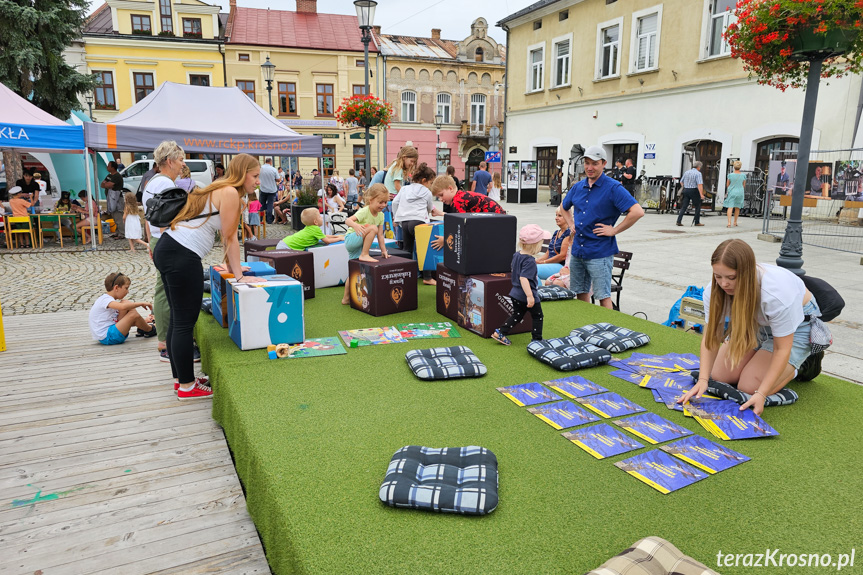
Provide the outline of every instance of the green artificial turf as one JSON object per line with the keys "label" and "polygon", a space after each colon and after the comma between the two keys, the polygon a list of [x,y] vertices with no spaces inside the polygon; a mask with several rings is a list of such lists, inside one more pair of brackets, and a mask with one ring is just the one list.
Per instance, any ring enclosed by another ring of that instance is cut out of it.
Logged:
{"label": "green artificial turf", "polygon": [[[196,330],[205,368],[214,384],[213,414],[225,431],[246,491],[248,508],[262,537],[274,573],[507,573],[582,573],[596,567],[643,536],[656,535],[669,540],[684,552],[725,574],[752,572],[753,567],[716,567],[716,553],[759,553],[778,547],[782,553],[850,553],[863,532],[859,501],[863,490],[860,449],[863,388],[825,376],[790,386],[801,395],[797,405],[767,409],[765,419],[781,433],[777,438],[723,442],[753,460],[665,496],[615,467],[613,463],[650,448],[599,461],[560,436],[558,432],[496,391],[495,387],[550,379],[578,373],[701,435],[717,441],[692,420],[653,401],[650,391],[609,376],[609,366],[561,374],[529,356],[525,349],[531,334],[512,335],[513,347],[505,347],[460,328],[461,339],[432,340],[350,349],[345,356],[269,361],[265,350],[241,352],[211,317],[202,315]],[[499,458],[499,507],[487,517],[470,517],[391,508],[379,501],[378,491],[392,453],[409,443],[436,447],[478,445],[492,450]],[[653,341],[636,351],[648,353],[698,352],[699,337],[582,302],[544,302],[545,338],[565,336],[573,328],[601,320],[649,333]],[[419,310],[376,318],[340,305],[342,288],[320,289],[305,307],[306,338],[335,336],[338,330],[446,320],[435,312],[434,287],[419,286]],[[410,373],[403,356],[409,349],[461,344],[470,347],[489,369],[483,378],[424,383]],[[797,567],[769,567],[759,573],[814,573]],[[859,572],[860,556],[855,566],[842,572]]]}

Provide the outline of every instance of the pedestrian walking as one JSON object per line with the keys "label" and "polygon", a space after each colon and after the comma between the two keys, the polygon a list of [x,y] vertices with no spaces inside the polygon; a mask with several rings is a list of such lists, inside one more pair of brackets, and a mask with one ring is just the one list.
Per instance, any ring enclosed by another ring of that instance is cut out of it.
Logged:
{"label": "pedestrian walking", "polygon": [[695,206],[695,212],[693,225],[698,226],[702,226],[705,224],[700,223],[700,212],[703,199],[704,201],[703,179],[700,171],[703,165],[701,161],[695,161],[692,168],[686,171],[681,178],[682,191],[682,195],[678,217],[676,223],[677,226],[683,226],[682,219],[691,202]]}
{"label": "pedestrian walking", "polygon": [[266,223],[270,224],[274,223],[274,216],[273,207],[278,191],[277,183],[278,173],[272,164],[272,158],[266,158],[260,172],[260,182],[259,199],[265,212]]}

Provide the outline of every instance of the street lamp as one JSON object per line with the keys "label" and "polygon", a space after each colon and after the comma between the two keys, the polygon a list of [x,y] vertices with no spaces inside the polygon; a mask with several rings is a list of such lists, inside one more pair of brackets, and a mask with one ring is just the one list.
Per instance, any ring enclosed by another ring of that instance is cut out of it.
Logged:
{"label": "street lamp", "polygon": [[272,93],[272,85],[276,66],[270,62],[270,57],[267,55],[265,63],[261,65],[266,83],[267,83],[267,88],[269,100],[269,112],[271,116],[273,114]]}
{"label": "street lamp", "polygon": [[[375,11],[378,2],[372,0],[355,0],[354,3],[364,46],[364,59],[365,81],[364,95],[370,95],[369,76],[369,44],[371,40],[371,29],[373,24]],[[365,127],[365,162],[366,174],[369,174],[369,167],[371,166],[370,149],[370,128],[367,124]]]}
{"label": "street lamp", "polygon": [[442,125],[444,121],[444,117],[442,113],[437,113],[434,118],[435,118],[434,124],[436,129],[437,142],[436,149],[436,171],[439,175],[440,171],[440,134]]}
{"label": "street lamp", "polygon": [[94,96],[92,92],[87,92],[85,95],[85,100],[88,106],[89,110],[89,116],[92,122],[93,121],[94,121],[92,114],[92,109],[94,101]]}

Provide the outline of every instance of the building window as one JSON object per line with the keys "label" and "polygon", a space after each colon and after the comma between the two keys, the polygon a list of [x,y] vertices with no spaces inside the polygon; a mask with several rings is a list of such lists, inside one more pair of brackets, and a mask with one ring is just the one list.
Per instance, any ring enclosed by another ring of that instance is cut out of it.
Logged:
{"label": "building window", "polygon": [[161,25],[161,31],[166,32],[173,33],[173,24],[172,15],[171,0],[159,0],[160,17]]}
{"label": "building window", "polygon": [[564,86],[570,84],[570,76],[571,44],[569,38],[555,43],[554,48],[555,64],[554,79],[556,87]]}
{"label": "building window", "polygon": [[365,145],[353,145],[353,166],[358,178],[359,172],[361,169],[365,169]]}
{"label": "building window", "polygon": [[352,88],[352,94],[355,95],[365,95],[365,85],[353,85]]}
{"label": "building window", "polygon": [[559,12],[559,21],[564,21],[568,19],[569,14],[568,10],[564,10],[564,11]]}
{"label": "building window", "polygon": [[139,15],[133,14],[131,16],[132,30],[132,34],[137,34],[150,35],[152,32],[150,15]]}
{"label": "building window", "polygon": [[249,81],[237,80],[236,85],[253,101],[255,101],[255,81]]}
{"label": "building window", "polygon": [[297,106],[296,83],[290,82],[278,82],[278,91],[279,113],[281,115],[293,115],[297,114]]}
{"label": "building window", "polygon": [[723,36],[729,25],[736,21],[734,11],[736,4],[736,0],[711,0],[710,5],[709,38],[708,57],[730,55],[731,52],[729,44]]}
{"label": "building window", "polygon": [[190,85],[203,86],[210,86],[210,79],[209,75],[189,75],[189,81]]}
{"label": "building window", "polygon": [[356,59],[355,62],[355,66],[358,67],[365,67],[365,63],[363,59]]}
{"label": "building window", "polygon": [[316,84],[317,112],[317,116],[334,116],[333,97],[334,92],[332,84]]}
{"label": "building window", "polygon": [[446,93],[439,93],[437,96],[437,114],[441,115],[443,119],[443,124],[447,124],[451,123],[451,95]]}
{"label": "building window", "polygon": [[335,146],[325,145],[322,148],[322,159],[323,177],[325,181],[331,177],[336,166],[335,162],[336,160],[336,150]]}
{"label": "building window", "polygon": [[401,122],[417,122],[416,113],[416,93],[412,91],[404,91],[401,95]]}
{"label": "building window", "polygon": [[437,151],[437,174],[442,175],[446,173],[446,168],[450,165],[451,153],[450,149],[446,148],[439,148]]}
{"label": "building window", "polygon": [[94,71],[97,78],[97,85],[95,89],[95,97],[94,97],[96,109],[104,109],[111,110],[116,109],[116,105],[113,76],[113,72],[109,71]]}
{"label": "building window", "polygon": [[483,94],[473,94],[471,97],[471,132],[485,132],[485,122],[486,116],[485,112],[486,104],[486,96]]}
{"label": "building window", "polygon": [[238,56],[238,61],[245,62],[249,62],[250,60],[250,55],[247,53],[239,53]]}
{"label": "building window", "polygon": [[541,20],[537,20],[533,22],[533,30],[538,30],[542,28],[542,22]]}
{"label": "building window", "polygon": [[600,46],[599,78],[607,78],[619,76],[620,40],[620,25],[615,25],[601,29],[600,34],[601,45]]}
{"label": "building window", "polygon": [[137,72],[133,73],[136,102],[139,102],[148,95],[154,91],[154,79],[152,73],[144,73]]}
{"label": "building window", "polygon": [[659,23],[660,13],[656,11],[634,19],[636,23],[634,31],[635,36],[633,71],[638,72],[652,70],[658,68]]}
{"label": "building window", "polygon": [[182,18],[183,26],[183,33],[185,37],[202,38],[202,21],[198,18]]}
{"label": "building window", "polygon": [[543,90],[544,47],[529,51],[530,79],[529,91],[534,91]]}
{"label": "building window", "polygon": [[478,62],[482,62],[484,59],[484,53],[482,48],[478,47],[475,51],[475,61]]}

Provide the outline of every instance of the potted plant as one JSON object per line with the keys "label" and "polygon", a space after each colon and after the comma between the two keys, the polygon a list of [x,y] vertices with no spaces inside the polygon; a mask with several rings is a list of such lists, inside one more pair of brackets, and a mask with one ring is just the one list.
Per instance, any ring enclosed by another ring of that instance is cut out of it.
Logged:
{"label": "potted plant", "polygon": [[742,59],[745,69],[758,78],[758,82],[784,90],[790,87],[798,88],[806,86],[810,60],[823,60],[821,78],[840,77],[846,74],[860,74],[863,67],[863,2],[855,0],[740,0],[735,11],[736,22],[730,24],[725,34],[733,57]]}
{"label": "potted plant", "polygon": [[349,126],[369,127],[378,126],[388,128],[393,115],[393,109],[389,103],[370,95],[355,95],[344,100],[337,110],[335,116],[338,121],[344,125]]}
{"label": "potted plant", "polygon": [[313,189],[310,185],[304,185],[297,195],[297,201],[291,205],[291,211],[292,229],[299,231],[303,229],[304,225],[301,220],[301,215],[302,211],[308,208],[313,208],[318,209],[318,191]]}

